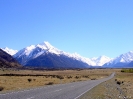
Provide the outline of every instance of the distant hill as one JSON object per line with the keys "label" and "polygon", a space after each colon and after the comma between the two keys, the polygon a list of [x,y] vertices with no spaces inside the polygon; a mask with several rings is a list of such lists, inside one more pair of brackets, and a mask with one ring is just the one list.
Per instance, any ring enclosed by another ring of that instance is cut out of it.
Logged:
{"label": "distant hill", "polygon": [[10,55],[1,49],[0,50],[0,68],[8,68],[17,67],[21,67],[21,65]]}

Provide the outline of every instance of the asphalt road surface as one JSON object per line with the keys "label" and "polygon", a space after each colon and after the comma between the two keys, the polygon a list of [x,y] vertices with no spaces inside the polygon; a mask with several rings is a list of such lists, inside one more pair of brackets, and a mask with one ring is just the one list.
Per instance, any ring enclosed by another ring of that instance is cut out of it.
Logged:
{"label": "asphalt road surface", "polygon": [[88,91],[97,85],[101,83],[114,77],[115,73],[112,73],[109,77],[102,79],[98,80],[94,80],[84,81],[76,82],[64,84],[53,85],[44,87],[40,87],[26,90],[16,91],[8,93],[0,94],[0,99],[79,99],[80,97],[81,96]]}

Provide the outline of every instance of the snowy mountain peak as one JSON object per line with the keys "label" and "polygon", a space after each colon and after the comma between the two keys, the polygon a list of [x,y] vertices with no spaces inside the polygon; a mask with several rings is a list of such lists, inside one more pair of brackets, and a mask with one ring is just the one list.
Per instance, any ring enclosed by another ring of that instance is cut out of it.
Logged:
{"label": "snowy mountain peak", "polygon": [[111,60],[113,59],[108,57],[104,55],[103,56],[91,58],[91,59],[95,64],[95,66],[101,66],[110,61]]}
{"label": "snowy mountain peak", "polygon": [[133,62],[133,51],[130,51],[124,54],[122,54],[112,60],[105,64],[105,66],[111,66],[122,65],[122,63],[125,64],[127,64],[131,62],[132,60]]}
{"label": "snowy mountain peak", "polygon": [[1,48],[2,50],[11,55],[13,55],[17,53],[19,51],[11,49],[10,49],[7,47],[3,48]]}
{"label": "snowy mountain peak", "polygon": [[101,56],[97,59],[104,60],[110,60],[110,58],[104,55],[102,56]]}
{"label": "snowy mountain peak", "polygon": [[24,49],[31,51],[29,50],[33,50],[35,47],[35,45],[31,45],[27,47]]}
{"label": "snowy mountain peak", "polygon": [[24,48],[14,55],[15,58],[21,58],[22,60],[26,60],[22,63],[24,64],[28,61],[27,60],[36,58],[42,55],[48,53],[52,53],[60,55],[59,54],[61,53],[58,49],[54,48],[51,44],[47,42],[45,42],[35,45],[31,45],[25,48]]}
{"label": "snowy mountain peak", "polygon": [[133,51],[129,51],[129,53],[133,53]]}
{"label": "snowy mountain peak", "polygon": [[48,49],[54,48],[49,42],[45,42],[44,40],[44,42],[36,45],[36,47],[38,47],[45,50]]}
{"label": "snowy mountain peak", "polygon": [[25,59],[24,63],[22,64],[24,64],[28,61],[26,60],[34,59],[42,55],[48,54],[48,53],[57,55],[58,56],[65,56],[71,58],[75,60],[81,61],[85,63],[86,63],[91,66],[101,66],[106,62],[110,61],[111,59],[105,56],[102,56],[95,58],[92,59],[80,56],[78,53],[73,53],[73,54],[62,51],[54,47],[48,42],[44,42],[36,45],[31,45],[21,50],[16,54],[15,53],[14,57],[17,58],[24,60]]}

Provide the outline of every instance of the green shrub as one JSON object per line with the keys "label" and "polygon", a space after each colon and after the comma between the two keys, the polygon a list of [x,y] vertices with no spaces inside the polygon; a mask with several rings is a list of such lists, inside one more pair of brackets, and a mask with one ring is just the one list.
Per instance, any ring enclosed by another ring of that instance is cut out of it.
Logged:
{"label": "green shrub", "polygon": [[131,68],[129,69],[122,69],[121,72],[129,73],[133,73],[133,69]]}

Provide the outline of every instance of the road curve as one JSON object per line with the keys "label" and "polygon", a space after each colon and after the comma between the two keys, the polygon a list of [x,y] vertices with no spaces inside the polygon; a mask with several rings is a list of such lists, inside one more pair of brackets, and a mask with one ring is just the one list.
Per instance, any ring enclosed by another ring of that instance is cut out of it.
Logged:
{"label": "road curve", "polygon": [[31,89],[27,90],[17,91],[12,92],[3,94],[0,94],[0,99],[79,99],[80,97],[81,96],[88,91],[97,85],[114,77],[115,73],[113,73],[108,77],[103,79],[97,80],[92,80],[86,81],[76,82],[64,84],[61,84],[49,86],[36,88]]}

